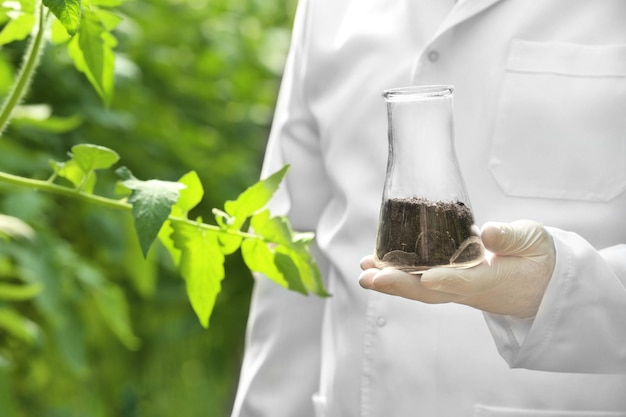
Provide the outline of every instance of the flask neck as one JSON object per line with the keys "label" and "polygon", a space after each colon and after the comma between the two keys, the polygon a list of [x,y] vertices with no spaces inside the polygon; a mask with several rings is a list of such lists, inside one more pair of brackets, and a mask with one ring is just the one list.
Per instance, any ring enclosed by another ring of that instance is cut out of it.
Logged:
{"label": "flask neck", "polygon": [[387,90],[382,94],[387,104],[389,152],[385,193],[387,198],[415,198],[434,201],[462,202],[468,204],[468,200],[458,164],[454,143],[453,102],[453,89],[449,86],[427,86],[423,87],[411,87]]}

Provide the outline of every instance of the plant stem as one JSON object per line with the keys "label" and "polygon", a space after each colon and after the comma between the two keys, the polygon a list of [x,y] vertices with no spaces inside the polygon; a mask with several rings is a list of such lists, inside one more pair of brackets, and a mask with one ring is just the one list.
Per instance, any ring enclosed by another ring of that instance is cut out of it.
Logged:
{"label": "plant stem", "polygon": [[35,7],[38,12],[38,25],[34,34],[28,44],[24,57],[24,61],[19,73],[8,96],[5,100],[0,111],[0,135],[4,131],[8,124],[14,109],[20,103],[27,91],[37,66],[44,46],[45,22],[46,20],[44,16],[43,4],[40,0]]}
{"label": "plant stem", "polygon": [[[79,190],[63,186],[47,181],[31,179],[13,175],[0,171],[0,183],[5,183],[46,192],[63,196],[74,198],[94,204],[110,208],[121,209],[129,211],[132,209],[132,205],[124,200],[117,200],[83,192]],[[261,236],[237,230],[229,230],[223,229],[217,226],[204,223],[200,223],[189,219],[170,215],[168,219],[173,222],[187,223],[211,232],[235,235],[245,238],[263,239]]]}
{"label": "plant stem", "polygon": [[52,182],[26,178],[9,174],[4,172],[0,172],[0,182],[16,185],[25,188],[29,188],[69,197],[76,198],[110,208],[126,209],[130,210],[132,206],[128,203],[120,200],[116,200],[82,192],[71,188],[52,183]]}

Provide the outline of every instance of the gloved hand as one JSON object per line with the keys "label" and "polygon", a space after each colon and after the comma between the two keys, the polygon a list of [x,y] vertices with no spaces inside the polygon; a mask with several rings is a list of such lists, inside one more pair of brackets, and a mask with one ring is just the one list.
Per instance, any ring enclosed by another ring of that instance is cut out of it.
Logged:
{"label": "gloved hand", "polygon": [[361,261],[362,272],[359,281],[361,287],[428,303],[439,303],[454,302],[467,305],[488,312],[524,318],[530,318],[535,316],[554,268],[556,256],[552,237],[541,224],[526,219],[510,223],[486,223],[482,229],[481,238],[488,252],[483,262],[475,267],[465,269],[445,268],[433,268],[420,275],[414,275],[390,268],[380,270],[375,268],[373,256],[368,256]]}

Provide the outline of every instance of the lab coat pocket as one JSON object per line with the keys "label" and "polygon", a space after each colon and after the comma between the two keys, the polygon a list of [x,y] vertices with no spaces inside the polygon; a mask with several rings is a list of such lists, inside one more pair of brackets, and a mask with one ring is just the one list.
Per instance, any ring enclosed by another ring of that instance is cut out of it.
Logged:
{"label": "lab coat pocket", "polygon": [[579,410],[575,411],[569,410],[549,410],[527,409],[488,406],[484,405],[476,405],[474,408],[474,417],[626,417],[626,412],[622,411],[585,411]]}
{"label": "lab coat pocket", "polygon": [[314,394],[312,398],[313,405],[314,407],[315,417],[325,417],[326,415],[326,402],[327,404],[326,397],[325,397],[319,394]]}
{"label": "lab coat pocket", "polygon": [[507,195],[525,197],[554,198],[593,201],[609,201],[626,190],[626,44],[600,46],[558,43],[544,43],[515,40],[511,44],[498,106],[489,165],[493,176]]}

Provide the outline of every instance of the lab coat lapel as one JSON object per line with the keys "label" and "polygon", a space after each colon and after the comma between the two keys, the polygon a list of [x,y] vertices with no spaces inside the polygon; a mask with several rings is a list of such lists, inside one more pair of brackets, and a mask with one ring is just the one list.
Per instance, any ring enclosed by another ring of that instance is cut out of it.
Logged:
{"label": "lab coat lapel", "polygon": [[503,0],[457,0],[457,4],[453,8],[444,20],[433,39],[437,39],[442,34],[453,27],[478,14]]}

